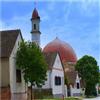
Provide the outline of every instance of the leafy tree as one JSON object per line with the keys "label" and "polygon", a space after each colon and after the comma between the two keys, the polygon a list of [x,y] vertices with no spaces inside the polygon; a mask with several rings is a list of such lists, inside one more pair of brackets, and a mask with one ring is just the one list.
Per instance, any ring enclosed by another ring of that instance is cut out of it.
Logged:
{"label": "leafy tree", "polygon": [[66,76],[64,78],[65,85],[68,85],[68,80]]}
{"label": "leafy tree", "polygon": [[100,69],[99,71],[99,85],[100,83]]}
{"label": "leafy tree", "polygon": [[98,91],[100,95],[100,70],[99,72],[99,90]]}
{"label": "leafy tree", "polygon": [[30,83],[31,85],[31,100],[32,100],[32,86],[34,85],[38,85],[36,86],[41,87],[44,83],[46,79],[47,65],[44,59],[44,57],[41,50],[39,46],[34,43],[30,42],[24,42],[23,40],[20,44],[19,48],[16,55],[16,61],[17,67],[21,69],[22,70],[24,74],[24,78],[26,83]]}
{"label": "leafy tree", "polygon": [[79,73],[79,75],[85,83],[84,88],[85,86],[86,91],[85,89],[85,95],[88,96],[94,95],[95,97],[96,93],[96,88],[95,87],[99,80],[99,67],[97,65],[97,61],[95,60],[96,59],[91,56],[86,55],[84,56],[80,59],[78,60],[75,66],[76,69]]}

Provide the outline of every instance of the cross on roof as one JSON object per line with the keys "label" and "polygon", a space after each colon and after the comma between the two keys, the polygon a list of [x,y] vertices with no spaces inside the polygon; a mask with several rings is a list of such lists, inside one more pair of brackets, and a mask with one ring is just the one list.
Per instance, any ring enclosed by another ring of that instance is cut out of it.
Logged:
{"label": "cross on roof", "polygon": [[34,1],[34,7],[36,8],[37,1],[35,0]]}

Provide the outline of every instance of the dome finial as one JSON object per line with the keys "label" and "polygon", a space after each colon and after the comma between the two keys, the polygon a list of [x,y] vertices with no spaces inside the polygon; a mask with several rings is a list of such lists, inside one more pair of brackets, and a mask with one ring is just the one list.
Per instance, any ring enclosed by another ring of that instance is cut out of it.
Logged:
{"label": "dome finial", "polygon": [[36,8],[36,4],[37,4],[36,0],[34,2],[34,8]]}
{"label": "dome finial", "polygon": [[54,38],[58,40],[59,38],[59,33],[56,33],[56,38]]}
{"label": "dome finial", "polygon": [[57,35],[56,38],[57,39],[58,39]]}
{"label": "dome finial", "polygon": [[33,11],[31,20],[34,19],[39,19],[40,21],[40,15],[39,17],[38,10],[36,8],[37,3],[36,0],[34,2],[34,10]]}

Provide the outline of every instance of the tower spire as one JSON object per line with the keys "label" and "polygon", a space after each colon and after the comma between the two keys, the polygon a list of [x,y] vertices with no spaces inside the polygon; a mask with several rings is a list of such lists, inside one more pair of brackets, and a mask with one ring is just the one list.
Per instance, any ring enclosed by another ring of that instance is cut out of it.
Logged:
{"label": "tower spire", "polygon": [[40,33],[41,35],[40,28],[40,17],[38,13],[38,10],[36,8],[36,1],[34,1],[34,6],[35,6],[33,11],[31,20],[32,24],[32,28],[31,32],[32,36],[32,42],[34,42],[39,45],[40,45]]}
{"label": "tower spire", "polygon": [[36,8],[36,4],[37,4],[36,0],[34,2],[34,8]]}

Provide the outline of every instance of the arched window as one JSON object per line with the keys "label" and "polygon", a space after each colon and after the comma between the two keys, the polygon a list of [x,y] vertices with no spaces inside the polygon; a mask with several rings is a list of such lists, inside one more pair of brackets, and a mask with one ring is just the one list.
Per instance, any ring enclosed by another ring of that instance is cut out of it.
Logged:
{"label": "arched window", "polygon": [[55,76],[55,85],[61,85],[61,77]]}
{"label": "arched window", "polygon": [[36,24],[34,24],[34,29],[36,29]]}
{"label": "arched window", "polygon": [[79,89],[79,83],[77,83],[77,89]]}

